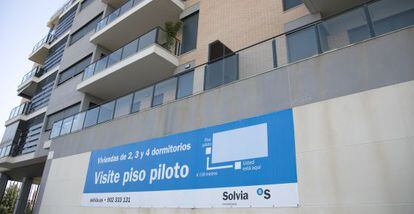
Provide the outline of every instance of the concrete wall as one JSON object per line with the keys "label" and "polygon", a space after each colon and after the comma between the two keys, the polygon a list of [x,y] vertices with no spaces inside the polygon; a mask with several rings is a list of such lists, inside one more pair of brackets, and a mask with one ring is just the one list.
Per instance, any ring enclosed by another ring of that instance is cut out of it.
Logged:
{"label": "concrete wall", "polygon": [[[125,209],[80,207],[81,199],[90,153],[88,152],[56,159],[52,161],[40,213],[164,213],[168,212],[185,213],[248,213],[252,212],[271,213],[336,213],[385,213],[406,214],[414,212],[414,187],[411,183],[414,179],[414,169],[411,165],[414,161],[414,121],[414,81],[403,83],[293,108],[294,117],[300,208],[250,209]],[[84,143],[89,143],[86,138]]]}
{"label": "concrete wall", "polygon": [[[50,210],[73,210],[79,213],[123,213],[150,212],[160,213],[170,211],[161,209],[125,210],[121,209],[87,208],[80,207],[80,200],[89,154],[91,150],[129,143],[228,122],[293,107],[294,113],[300,205],[299,209],[275,209],[283,213],[390,213],[412,213],[414,208],[414,190],[411,183],[414,178],[413,158],[414,126],[414,76],[412,55],[414,57],[414,28],[409,28],[336,50],[239,81],[177,101],[114,120],[53,140],[51,147],[53,158],[47,161],[42,181],[44,185],[39,195],[42,207],[41,213],[46,213]],[[174,210],[178,212],[232,212],[236,213],[254,211],[250,209],[221,209],[209,210],[197,209],[195,210]],[[274,209],[253,209],[265,213],[274,211]],[[64,191],[65,199],[61,196]]]}
{"label": "concrete wall", "polygon": [[[100,148],[163,136],[168,134],[191,130],[266,113],[281,109],[290,108],[363,91],[397,83],[414,80],[414,61],[410,59],[414,56],[414,27],[412,27],[367,41],[278,68],[278,69],[249,78],[190,97],[157,107],[146,110],[88,128],[82,131],[55,139],[52,145],[56,157],[60,157],[84,152]],[[379,50],[388,50],[387,54]],[[395,70],[395,65],[399,65],[399,69]],[[214,108],[210,107],[214,102]]]}

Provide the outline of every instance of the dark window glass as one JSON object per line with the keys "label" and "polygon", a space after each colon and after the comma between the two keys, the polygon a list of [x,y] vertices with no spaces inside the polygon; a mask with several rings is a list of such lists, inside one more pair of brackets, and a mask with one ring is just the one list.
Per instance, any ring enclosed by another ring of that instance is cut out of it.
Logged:
{"label": "dark window glass", "polygon": [[67,118],[66,117],[63,121],[61,130],[60,135],[62,135],[70,133],[70,132],[72,125],[73,120],[73,116]]}
{"label": "dark window glass", "polygon": [[59,74],[59,80],[58,84],[60,84],[77,75],[85,70],[88,66],[91,60],[92,55],[90,55],[86,57],[77,62],[69,68],[63,71]]}
{"label": "dark window glass", "polygon": [[50,130],[55,122],[59,120],[61,120],[78,112],[79,112],[80,105],[79,103],[74,105],[60,111],[48,116],[46,128],[46,131]]}
{"label": "dark window glass", "polygon": [[154,89],[154,86],[152,86],[138,91],[134,93],[134,96],[132,108],[132,112],[136,112],[141,110],[147,108],[151,107],[152,94]]}
{"label": "dark window glass", "polygon": [[288,10],[289,9],[297,6],[303,3],[302,0],[283,0],[283,8],[284,10]]}
{"label": "dark window glass", "polygon": [[224,58],[224,57],[229,55],[233,53],[234,52],[220,41],[216,41],[209,44],[209,61],[214,61],[218,59]]}
{"label": "dark window glass", "polygon": [[153,102],[152,106],[155,106],[160,105],[167,102],[175,99],[176,95],[177,78],[173,78],[169,79],[159,83],[155,86],[155,90],[154,95]]}
{"label": "dark window glass", "polygon": [[100,18],[102,14],[100,14],[93,19],[78,30],[75,32],[71,34],[70,38],[69,45],[71,45],[93,30],[95,29],[97,24],[100,20]]}
{"label": "dark window glass", "polygon": [[138,46],[138,39],[137,39],[133,41],[128,44],[123,48],[122,59],[124,59],[137,52]]}
{"label": "dark window glass", "polygon": [[86,69],[85,67],[84,74],[83,78],[84,80],[89,78],[89,77],[93,76],[95,68],[95,63],[92,63],[94,64],[90,64]]}
{"label": "dark window glass", "polygon": [[108,59],[108,56],[105,57],[97,61],[95,67],[95,74],[98,73],[106,68],[107,63]]}
{"label": "dark window glass", "polygon": [[116,105],[114,116],[116,118],[125,115],[129,114],[131,111],[131,106],[132,102],[133,94],[132,94],[125,96],[118,99],[117,98]]}
{"label": "dark window glass", "polygon": [[177,98],[180,98],[191,95],[193,91],[193,78],[194,72],[189,72],[187,73],[182,75],[178,77],[178,83]]}
{"label": "dark window glass", "polygon": [[113,117],[114,109],[115,105],[115,101],[112,101],[110,102],[100,106],[99,116],[98,119],[98,123],[101,123],[112,119]]}
{"label": "dark window glass", "polygon": [[14,139],[18,130],[18,128],[19,122],[16,122],[12,124],[7,126],[5,130],[2,138],[1,143],[10,142]]}
{"label": "dark window glass", "polygon": [[349,44],[354,43],[366,39],[370,37],[370,33],[365,14],[363,8],[358,8],[348,12],[332,18],[325,21],[318,25],[318,30],[320,37],[322,51],[327,51],[336,48],[345,46]]}
{"label": "dark window glass", "polygon": [[97,122],[98,115],[99,111],[99,107],[98,107],[91,109],[86,112],[86,114],[84,122],[84,128],[85,128],[95,125]]}
{"label": "dark window glass", "polygon": [[82,2],[80,6],[80,10],[82,10],[87,6],[93,2],[93,0],[86,0],[82,1]]}
{"label": "dark window glass", "polygon": [[59,136],[60,134],[60,132],[62,124],[63,121],[61,120],[59,121],[54,123],[52,129],[51,133],[50,134],[50,138],[54,138]]}
{"label": "dark window glass", "polygon": [[199,13],[197,12],[183,19],[183,29],[182,42],[182,46],[181,53],[185,53],[196,48],[197,39],[198,23],[198,19]]}
{"label": "dark window glass", "polygon": [[318,41],[316,35],[316,30],[314,26],[307,28],[287,35],[287,40],[288,52],[289,62],[292,62],[305,58],[315,55],[319,53],[318,45]]}
{"label": "dark window glass", "polygon": [[116,19],[119,15],[120,11],[119,7],[118,9],[112,12],[108,17],[107,23],[109,23]]}
{"label": "dark window glass", "polygon": [[220,86],[220,85],[229,83],[238,79],[238,55],[236,54],[231,56],[230,56],[220,60],[208,64],[205,69],[206,69],[205,76],[205,88],[206,90]]}
{"label": "dark window glass", "polygon": [[379,35],[402,28],[412,25],[414,25],[414,0],[382,0],[373,3],[368,6],[371,17],[373,24],[374,30],[376,35]]}
{"label": "dark window glass", "polygon": [[82,112],[80,113],[75,115],[73,120],[72,129],[71,127],[71,132],[75,132],[76,131],[81,130],[83,125],[86,113],[87,112]]}
{"label": "dark window glass", "polygon": [[108,56],[108,62],[107,67],[109,67],[114,64],[120,61],[122,52],[122,49],[120,49],[112,53]]}
{"label": "dark window glass", "polygon": [[149,46],[150,45],[154,44],[156,40],[156,35],[157,29],[155,29],[145,34],[139,38],[139,46],[138,50],[141,50]]}
{"label": "dark window glass", "polygon": [[120,15],[121,15],[130,9],[133,5],[133,0],[129,0],[129,1],[121,6],[120,11]]}

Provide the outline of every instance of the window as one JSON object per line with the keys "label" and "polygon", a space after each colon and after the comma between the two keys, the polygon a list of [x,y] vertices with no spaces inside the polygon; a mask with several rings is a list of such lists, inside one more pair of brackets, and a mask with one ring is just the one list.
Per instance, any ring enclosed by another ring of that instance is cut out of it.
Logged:
{"label": "window", "polygon": [[133,94],[129,94],[129,95],[122,97],[118,99],[117,98],[115,111],[114,116],[114,118],[119,118],[117,117],[123,116],[129,114],[131,110],[131,106],[132,102]]}
{"label": "window", "polygon": [[182,42],[182,46],[181,53],[185,53],[192,50],[196,48],[197,39],[198,23],[198,17],[199,15],[198,10],[197,12],[191,15],[186,17],[182,20],[183,22],[183,29]]}
{"label": "window", "polygon": [[292,8],[297,6],[303,3],[302,0],[283,0],[283,8],[285,11]]}
{"label": "window", "polygon": [[75,32],[71,34],[70,38],[69,45],[72,45],[73,44],[91,31],[94,30],[97,24],[100,20],[100,18],[102,14],[100,14],[93,19],[78,30]]}
{"label": "window", "polygon": [[109,67],[114,64],[120,61],[121,59],[122,50],[124,49],[120,49],[112,53],[108,56],[108,62],[106,67]]}
{"label": "window", "polygon": [[77,62],[73,65],[67,69],[61,72],[60,75],[58,84],[61,84],[71,78],[79,74],[85,70],[88,66],[90,63],[92,55],[88,55],[88,56],[84,58]]}
{"label": "window", "polygon": [[318,31],[320,36],[321,46],[322,51],[327,51],[336,48],[345,46],[349,44],[354,43],[366,39],[370,37],[370,32],[369,28],[363,8],[359,8],[352,10],[324,21],[318,25]]}
{"label": "window", "polygon": [[76,131],[81,130],[83,125],[86,113],[87,112],[82,112],[74,116],[73,122],[71,130],[71,132],[75,132]]}
{"label": "window", "polygon": [[92,0],[86,0],[82,1],[80,6],[80,10],[82,10],[94,1]]}
{"label": "window", "polygon": [[49,115],[47,120],[46,131],[50,130],[55,122],[59,120],[61,120],[71,115],[75,114],[79,111],[80,105],[79,103],[76,104],[60,111],[53,114]]}
{"label": "window", "polygon": [[55,122],[53,125],[52,130],[50,134],[50,138],[54,138],[60,135],[60,132],[62,124],[63,121],[57,121],[59,122]]}
{"label": "window", "polygon": [[138,39],[137,39],[124,46],[122,55],[122,59],[124,59],[128,57],[137,52],[138,46]]}
{"label": "window", "polygon": [[155,86],[155,90],[153,100],[152,106],[157,106],[169,101],[174,100],[176,96],[176,92],[177,78],[172,78],[159,83]]}
{"label": "window", "polygon": [[410,0],[384,0],[378,1],[373,3],[368,6],[369,12],[371,16],[375,33],[375,35],[380,35],[392,31],[406,27],[414,24],[414,1]]}
{"label": "window", "polygon": [[1,143],[3,143],[13,141],[13,140],[15,137],[18,130],[18,128],[19,122],[16,122],[12,124],[7,126],[4,132],[3,137],[1,141]]}
{"label": "window", "polygon": [[213,42],[209,44],[209,61],[212,61],[220,59],[224,57],[233,53],[233,51],[221,42],[217,40],[218,41]]}
{"label": "window", "polygon": [[320,53],[319,49],[317,36],[316,35],[316,29],[313,25],[312,27],[307,28],[287,35],[287,39],[288,53],[289,62],[293,62],[298,60],[312,56],[317,54]]}
{"label": "window", "polygon": [[84,126],[82,127],[86,128],[94,125],[98,122],[97,121],[99,111],[99,107],[97,107],[92,109],[91,109],[86,112],[85,120],[84,121]]}
{"label": "window", "polygon": [[143,109],[151,107],[152,95],[154,88],[154,86],[152,86],[138,91],[134,93],[134,97],[132,107],[132,112],[137,112]]}
{"label": "window", "polygon": [[62,123],[60,134],[61,135],[62,135],[70,133],[72,125],[73,120],[73,116],[67,118],[65,118]]}
{"label": "window", "polygon": [[101,105],[100,108],[98,120],[98,123],[101,123],[112,119],[113,117],[114,109],[115,105],[115,101],[111,101],[111,102]]}
{"label": "window", "polygon": [[178,85],[177,94],[177,98],[180,98],[188,96],[192,94],[193,90],[193,80],[194,72],[192,71],[187,73],[186,73],[178,77]]}
{"label": "window", "polygon": [[229,83],[238,79],[238,54],[233,54],[235,55],[232,55],[222,59],[206,65],[205,78],[205,90],[206,90],[220,86],[220,85]]}

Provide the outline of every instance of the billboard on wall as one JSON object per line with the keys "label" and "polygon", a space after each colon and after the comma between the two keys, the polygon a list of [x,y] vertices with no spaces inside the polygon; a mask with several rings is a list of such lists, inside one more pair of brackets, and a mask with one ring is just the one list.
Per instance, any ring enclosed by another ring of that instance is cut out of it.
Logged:
{"label": "billboard on wall", "polygon": [[113,207],[171,207],[179,208],[236,207],[298,207],[297,177],[296,171],[294,133],[292,109],[281,111],[233,122],[168,136],[95,151],[91,153],[83,194],[82,206]]}

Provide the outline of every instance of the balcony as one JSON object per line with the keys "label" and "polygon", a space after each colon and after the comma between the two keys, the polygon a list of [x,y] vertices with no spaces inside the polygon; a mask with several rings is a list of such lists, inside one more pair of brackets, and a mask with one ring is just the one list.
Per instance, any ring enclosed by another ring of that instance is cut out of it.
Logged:
{"label": "balcony", "polygon": [[158,27],[143,35],[137,38],[123,47],[115,51],[109,55],[93,63],[86,68],[84,72],[83,81],[77,86],[77,90],[87,93],[104,100],[114,98],[154,83],[160,80],[168,78],[172,76],[175,68],[179,65],[177,56],[180,50],[180,43],[178,39],[174,38],[167,38],[166,34],[162,29]]}
{"label": "balcony", "polygon": [[29,60],[42,65],[49,52],[50,48],[50,42],[54,39],[53,34],[49,34],[47,35],[37,43],[35,45],[32,50],[32,52],[29,56]]}
{"label": "balcony", "polygon": [[38,84],[40,80],[39,77],[44,74],[44,70],[42,68],[38,67],[36,67],[29,72],[24,75],[21,82],[18,87],[17,92],[18,90],[18,95],[22,97],[29,98],[33,97],[36,91],[37,85]]}
{"label": "balcony", "polygon": [[27,102],[23,103],[16,107],[11,110],[8,120],[6,122],[6,126],[20,120],[23,121],[27,121],[41,114],[46,112],[46,107],[48,103],[53,87],[54,81],[47,83],[42,86],[40,91],[37,91],[37,92],[32,98],[30,102]]}
{"label": "balcony", "polygon": [[[104,125],[98,129],[99,124],[109,122],[113,119],[139,112],[143,115],[153,115],[144,118],[160,117],[159,111],[150,108],[162,105],[169,121],[175,121],[169,117],[187,115],[190,119],[192,113],[204,112],[203,118],[210,116],[207,112],[215,114],[217,108],[207,104],[217,99],[223,110],[231,114],[234,107],[249,109],[245,106],[261,106],[273,100],[279,106],[287,108],[288,101],[295,105],[302,105],[311,101],[347,95],[387,84],[394,84],[414,78],[412,67],[414,20],[408,17],[414,16],[414,5],[398,5],[402,0],[393,1],[383,0],[362,6],[333,17],[312,23],[303,28],[297,29],[231,53],[207,63],[196,66],[191,73],[194,77],[178,76],[141,89],[131,94],[110,101],[83,112],[76,114],[54,123],[50,137],[57,142],[59,137],[94,127],[86,135],[107,129],[111,125]],[[191,95],[188,91],[192,91],[197,94],[182,102],[173,103],[176,99]],[[377,16],[385,8],[389,8],[387,15]],[[397,64],[402,65],[397,71],[392,67]],[[195,80],[183,85],[185,79]],[[390,49],[386,52],[381,52],[385,47]],[[85,71],[85,79],[91,76]],[[204,82],[198,78],[204,74]],[[391,8],[389,4],[400,6]],[[208,93],[201,93],[204,91],[213,90]],[[187,91],[182,97],[181,91]],[[372,26],[371,33],[367,26]],[[116,88],[109,85],[110,90]],[[127,120],[129,128],[131,120]],[[364,19],[367,14],[370,19]]]}
{"label": "balcony", "polygon": [[7,127],[2,140],[0,144],[0,167],[9,169],[19,167],[36,163],[44,161],[45,157],[35,157],[35,151],[37,147],[40,137],[42,126],[43,123],[38,123],[34,125],[26,124],[15,123]]}
{"label": "balcony", "polygon": [[[140,35],[157,26],[163,26],[166,21],[179,21],[179,15],[184,9],[184,4],[179,0],[129,0],[99,22],[96,28],[96,32],[91,36],[90,40],[92,43],[101,45],[110,50],[115,50]],[[108,3],[112,2],[116,1],[109,1]]]}

